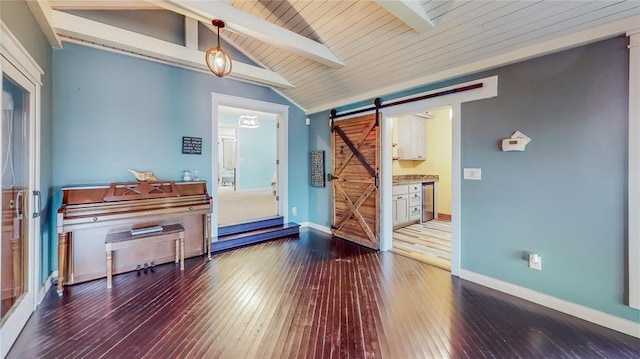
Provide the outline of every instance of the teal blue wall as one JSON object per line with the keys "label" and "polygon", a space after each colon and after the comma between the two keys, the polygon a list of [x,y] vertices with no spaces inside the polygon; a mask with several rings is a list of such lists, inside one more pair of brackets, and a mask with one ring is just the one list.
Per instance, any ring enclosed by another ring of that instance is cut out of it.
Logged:
{"label": "teal blue wall", "polygon": [[[259,128],[237,128],[237,144],[239,156],[239,162],[237,163],[238,173],[238,178],[237,190],[271,189],[271,180],[276,170],[277,148],[277,129],[275,120],[261,119]],[[237,127],[238,121],[237,117],[233,117],[219,116],[219,122],[229,125],[233,125]]]}
{"label": "teal blue wall", "polygon": [[[209,74],[196,72],[101,50],[72,44],[65,44],[64,50],[54,50],[54,112],[53,183],[56,189],[69,184],[102,183],[133,180],[126,168],[153,171],[159,179],[179,180],[184,169],[200,169],[202,178],[211,185],[211,93],[215,92],[281,104],[289,106],[289,205],[298,207],[297,217],[289,213],[291,221],[302,222],[307,221],[308,193],[307,182],[308,162],[307,156],[308,138],[304,112],[269,88],[236,81],[226,78],[221,79]],[[181,136],[203,137],[202,155],[181,155]],[[54,205],[60,205],[59,190]]]}
{"label": "teal blue wall", "polygon": [[[620,37],[461,78],[385,96],[386,100],[430,89],[494,75],[499,75],[498,97],[462,104],[462,167],[482,167],[482,181],[462,181],[462,211],[461,268],[472,271],[635,321],[640,322],[640,312],[625,305],[626,295],[627,191],[628,61],[627,38]],[[324,225],[329,223],[329,190],[311,188],[309,221]],[[328,112],[311,115],[310,149],[329,149]],[[509,136],[518,129],[533,139],[525,152],[500,152],[499,141]],[[528,269],[524,254],[537,251],[542,257],[542,271]],[[352,108],[364,105],[359,103],[343,107]]]}
{"label": "teal blue wall", "polygon": [[51,208],[52,182],[51,178],[52,170],[52,137],[51,133],[52,125],[52,50],[46,38],[43,34],[25,2],[16,0],[17,1],[0,1],[0,18],[18,40],[43,70],[41,94],[41,127],[40,158],[41,162],[40,173],[40,189],[42,194],[41,223],[41,249],[40,264],[41,272],[39,278],[39,283],[43,283],[51,272],[51,259],[53,255],[50,244],[50,222],[55,213],[55,208]]}
{"label": "teal blue wall", "polygon": [[[309,137],[309,151],[320,150],[325,151],[325,173],[331,173],[331,156],[330,145],[331,147],[329,120],[329,111],[317,113],[310,116]],[[331,192],[330,190],[331,186],[330,182],[325,181],[325,187],[309,187],[309,221],[329,228],[331,224],[330,220]]]}

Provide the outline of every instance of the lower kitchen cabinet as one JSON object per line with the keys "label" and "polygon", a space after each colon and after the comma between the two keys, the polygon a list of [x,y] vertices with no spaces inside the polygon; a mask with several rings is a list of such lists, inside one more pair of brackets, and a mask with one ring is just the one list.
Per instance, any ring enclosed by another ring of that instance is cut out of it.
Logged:
{"label": "lower kitchen cabinet", "polygon": [[393,216],[393,227],[400,227],[421,221],[422,213],[422,200],[421,183],[412,183],[408,184],[394,185],[392,189],[393,199],[393,206],[392,210]]}

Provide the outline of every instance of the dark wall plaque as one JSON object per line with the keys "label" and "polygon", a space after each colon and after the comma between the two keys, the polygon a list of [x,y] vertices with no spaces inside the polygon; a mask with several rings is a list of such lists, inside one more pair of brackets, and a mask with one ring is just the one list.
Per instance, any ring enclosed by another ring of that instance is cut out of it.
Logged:
{"label": "dark wall plaque", "polygon": [[324,155],[324,151],[320,150],[310,151],[311,178],[311,186],[316,187],[325,187],[325,176]]}
{"label": "dark wall plaque", "polygon": [[196,137],[191,137],[183,136],[182,139],[182,153],[185,154],[199,154],[199,156],[202,152],[202,138]]}

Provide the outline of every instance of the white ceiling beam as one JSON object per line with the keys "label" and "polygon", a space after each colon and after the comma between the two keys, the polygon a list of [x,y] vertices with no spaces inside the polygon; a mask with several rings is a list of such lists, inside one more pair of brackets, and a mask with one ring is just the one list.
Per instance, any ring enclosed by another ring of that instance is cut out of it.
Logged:
{"label": "white ceiling beam", "polygon": [[144,10],[159,9],[158,7],[144,0],[116,0],[118,1],[110,0],[50,0],[53,9],[62,10]]}
{"label": "white ceiling beam", "polygon": [[423,33],[435,27],[434,24],[425,12],[420,1],[414,0],[375,0],[375,2],[399,19],[419,33]]}
{"label": "white ceiling beam", "polygon": [[30,10],[48,41],[53,48],[62,49],[62,43],[60,39],[56,33],[54,28],[52,24],[52,13],[53,11],[48,1],[44,0],[37,1],[33,0],[28,0],[27,4]]}
{"label": "white ceiling beam", "polygon": [[272,23],[233,7],[224,1],[193,1],[171,0],[148,0],[153,4],[195,19],[206,24],[217,18],[224,21],[228,30],[258,41],[271,45],[333,68],[343,67],[344,63],[325,45],[278,26]]}
{"label": "white ceiling beam", "polygon": [[[53,23],[58,34],[77,39],[132,52],[132,53],[179,64],[179,65],[208,71],[205,61],[205,52],[200,51],[116,27],[59,11],[53,11]],[[231,77],[271,86],[286,88],[295,87],[276,72],[240,62],[234,61]]]}
{"label": "white ceiling beam", "polygon": [[184,17],[185,35],[185,46],[188,48],[198,50],[198,21],[194,19],[188,17]]}

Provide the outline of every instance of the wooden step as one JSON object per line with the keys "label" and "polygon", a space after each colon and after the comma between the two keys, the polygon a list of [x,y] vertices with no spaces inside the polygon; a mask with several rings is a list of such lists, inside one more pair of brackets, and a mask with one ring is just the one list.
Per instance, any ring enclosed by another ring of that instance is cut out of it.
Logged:
{"label": "wooden step", "polygon": [[275,216],[269,217],[262,218],[248,222],[219,227],[218,230],[218,236],[220,237],[240,233],[251,231],[259,229],[282,225],[284,224],[282,216]]}
{"label": "wooden step", "polygon": [[212,242],[211,252],[216,252],[240,247],[274,239],[289,236],[298,235],[300,225],[293,222],[264,228],[260,228],[240,233],[235,233],[218,237],[218,241]]}

